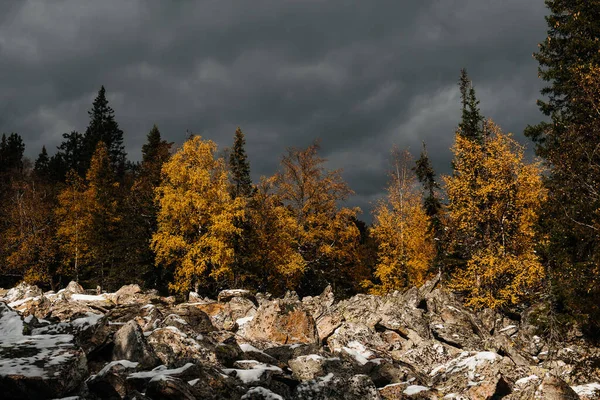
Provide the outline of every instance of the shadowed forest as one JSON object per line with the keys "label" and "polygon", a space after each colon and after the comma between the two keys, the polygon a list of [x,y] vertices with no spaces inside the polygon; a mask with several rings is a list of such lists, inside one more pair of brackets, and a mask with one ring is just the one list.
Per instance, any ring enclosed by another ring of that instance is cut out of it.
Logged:
{"label": "shadowed forest", "polygon": [[44,146],[35,162],[24,158],[25,145],[19,133],[4,133],[0,143],[0,286],[8,287],[22,281],[57,290],[73,279],[84,287],[114,290],[127,283],[138,283],[145,288],[185,295],[190,291],[212,296],[226,288],[246,288],[280,295],[291,289],[302,295],[316,295],[330,284],[337,296],[345,297],[362,292],[382,294],[420,284],[439,273],[450,289],[462,294],[468,307],[515,311],[537,300],[546,303],[539,320],[551,331],[568,320],[578,320],[588,333],[600,332],[600,4],[595,1],[549,1],[548,35],[534,55],[539,64],[539,78],[547,83],[538,100],[541,122],[532,120],[525,133],[539,158],[531,163],[524,158],[524,147],[480,111],[475,88],[464,69],[458,77],[462,103],[456,105],[457,126],[454,135],[452,173],[442,177],[434,172],[424,143],[419,155],[399,148],[380,156],[391,158],[386,196],[374,205],[372,225],[359,220],[360,210],[343,206],[353,193],[338,170],[330,170],[319,154],[319,140],[306,148],[289,148],[280,158],[279,171],[254,183],[250,177],[252,161],[246,156],[244,132],[239,128],[233,133],[231,147],[223,149],[197,135],[190,135],[180,149],[164,139],[156,125],[149,130],[141,162],[129,162],[123,146],[124,132],[119,128],[118,115],[109,105],[105,88],[101,88],[89,111],[89,124],[84,131],[64,133],[61,145],[50,154]]}

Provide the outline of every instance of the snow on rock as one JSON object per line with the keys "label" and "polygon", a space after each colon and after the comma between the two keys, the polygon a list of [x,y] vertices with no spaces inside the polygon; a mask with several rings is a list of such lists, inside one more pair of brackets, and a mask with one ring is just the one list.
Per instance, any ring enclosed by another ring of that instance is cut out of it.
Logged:
{"label": "snow on rock", "polygon": [[234,376],[241,380],[245,384],[247,384],[255,382],[259,382],[265,379],[266,375],[270,375],[271,372],[283,373],[282,369],[278,367],[262,363],[257,363],[254,365],[252,365],[251,369],[237,369],[229,368],[223,369],[223,373]]}
{"label": "snow on rock", "polygon": [[374,353],[366,348],[363,344],[357,341],[350,341],[346,346],[342,347],[342,350],[354,357],[359,364],[364,365],[368,362],[370,358],[374,356]]}
{"label": "snow on rock", "polygon": [[407,387],[406,388],[403,392],[403,394],[408,395],[412,395],[425,391],[430,390],[430,388],[425,386],[417,385],[411,385]]}
{"label": "snow on rock", "polygon": [[590,398],[600,398],[600,383],[596,382],[587,384],[570,387],[580,396],[584,396]]}
{"label": "snow on rock", "polygon": [[255,396],[264,400],[284,400],[283,397],[263,387],[258,386],[254,387],[247,391],[247,393],[240,398],[243,400],[256,398]]}
{"label": "snow on rock", "polygon": [[515,386],[524,386],[528,384],[529,382],[541,380],[540,379],[537,375],[531,375],[526,377],[518,379],[515,383]]}
{"label": "snow on rock", "polygon": [[462,352],[459,357],[451,360],[446,364],[436,367],[430,372],[430,376],[434,376],[441,372],[447,374],[460,372],[466,370],[467,373],[470,380],[474,380],[475,376],[475,372],[478,367],[486,363],[493,363],[503,358],[501,356],[493,352],[485,351],[483,352],[478,352],[474,354],[467,352]]}
{"label": "snow on rock", "polygon": [[74,301],[91,302],[104,302],[108,301],[106,296],[105,294],[97,295],[77,294],[73,294],[70,298]]}

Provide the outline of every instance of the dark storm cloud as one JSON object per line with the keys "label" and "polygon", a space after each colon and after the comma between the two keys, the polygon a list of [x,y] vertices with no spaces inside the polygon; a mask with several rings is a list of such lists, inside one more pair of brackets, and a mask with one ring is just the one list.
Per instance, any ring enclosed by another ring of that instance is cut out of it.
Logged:
{"label": "dark storm cloud", "polygon": [[531,55],[545,35],[544,2],[515,0],[361,1],[255,1],[251,2],[205,1],[69,1],[0,2],[0,131],[17,131],[26,139],[28,156],[34,157],[44,143],[50,150],[60,143],[62,132],[86,129],[88,109],[100,85],[106,85],[111,105],[126,136],[127,152],[137,160],[147,132],[155,122],[167,138],[181,144],[188,130],[216,141],[222,146],[228,145],[238,124],[247,135],[247,147],[255,176],[273,173],[286,146],[306,146],[316,137],[322,138],[323,153],[332,168],[344,168],[344,176],[357,194],[350,202],[366,209],[381,193],[386,181],[387,154],[394,143],[418,153],[421,141],[426,141],[437,171],[448,172],[453,132],[459,117],[459,98],[456,83],[460,67],[467,67],[474,81],[483,112],[519,138],[524,127],[541,119],[535,104],[541,84],[536,77],[536,64]]}

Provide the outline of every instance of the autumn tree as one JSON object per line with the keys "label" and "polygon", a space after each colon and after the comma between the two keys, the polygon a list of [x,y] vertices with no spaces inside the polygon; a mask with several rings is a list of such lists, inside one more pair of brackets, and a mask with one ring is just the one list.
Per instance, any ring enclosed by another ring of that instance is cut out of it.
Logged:
{"label": "autumn tree", "polygon": [[235,218],[243,216],[243,200],[239,198],[232,201],[229,191],[229,181],[225,163],[222,158],[214,159],[217,147],[214,142],[201,139],[198,135],[189,139],[178,152],[174,154],[162,168],[163,180],[157,191],[157,200],[159,205],[158,220],[158,229],[152,240],[152,247],[156,254],[156,262],[174,268],[174,281],[170,287],[181,294],[191,289],[215,290],[234,279],[232,268],[234,257],[231,238],[238,231],[233,222]]}
{"label": "autumn tree", "polygon": [[292,290],[296,289],[303,275],[306,263],[298,250],[299,246],[300,228],[294,215],[283,204],[279,197],[273,193],[273,184],[274,178],[267,178],[263,177],[253,194],[251,201],[252,205],[248,209],[247,221],[252,224],[252,235],[248,243],[248,261],[249,269],[245,271],[249,283],[254,283],[254,287],[262,291],[268,291],[276,295],[281,295],[287,290]]}
{"label": "autumn tree", "polygon": [[377,262],[374,275],[379,283],[370,289],[376,293],[384,293],[405,288],[414,285],[418,286],[424,283],[436,251],[433,242],[433,233],[430,227],[430,221],[422,202],[422,197],[412,165],[412,157],[408,151],[401,152],[394,148],[392,155],[392,168],[390,172],[390,181],[387,191],[387,198],[379,202],[374,211],[374,221],[372,229],[372,235],[377,242],[378,246]]}
{"label": "autumn tree", "polygon": [[489,134],[482,145],[465,137],[458,132],[452,149],[455,155],[453,176],[444,177],[448,198],[448,223],[450,232],[449,247],[461,256],[465,263],[454,272],[451,281],[452,287],[466,294],[467,304],[476,307],[500,308],[516,304],[529,297],[544,275],[544,270],[535,252],[536,240],[535,228],[541,203],[545,197],[539,164],[526,164],[523,159],[523,148],[511,137],[502,133],[499,127],[488,121]]}
{"label": "autumn tree", "polygon": [[325,160],[318,156],[319,146],[317,142],[305,149],[289,148],[286,155],[282,156],[281,169],[274,177],[274,192],[292,214],[299,228],[297,236],[298,250],[305,263],[304,277],[298,288],[303,293],[315,293],[323,289],[327,284],[331,284],[338,291],[354,291],[366,274],[359,262],[359,253],[360,233],[354,221],[359,210],[343,207],[338,209],[338,203],[346,199],[352,192],[342,178],[339,170],[329,171],[324,166]]}
{"label": "autumn tree", "polygon": [[546,259],[551,288],[548,293],[553,299],[555,309],[562,310],[569,315],[582,317],[589,332],[600,332],[600,284],[598,280],[598,271],[600,248],[600,237],[598,229],[598,211],[600,207],[598,169],[600,162],[597,146],[600,140],[598,129],[598,107],[600,52],[600,1],[559,0],[546,0],[549,14],[546,18],[548,29],[547,37],[539,46],[539,51],[533,55],[539,63],[539,75],[548,85],[542,89],[543,99],[538,100],[539,109],[550,120],[527,128],[525,134],[535,142],[537,154],[544,158],[549,170],[545,183],[548,190],[548,200],[545,204],[539,231],[548,236],[548,244],[541,249]]}
{"label": "autumn tree", "polygon": [[121,283],[119,259],[122,254],[119,250],[121,242],[121,224],[119,186],[116,180],[107,149],[103,142],[99,142],[84,181],[72,171],[69,175],[67,187],[59,194],[59,206],[56,211],[59,218],[58,236],[61,240],[61,247],[66,255],[65,259],[73,267],[74,277],[89,286],[115,287]]}
{"label": "autumn tree", "polygon": [[86,202],[85,191],[86,188],[84,180],[72,169],[67,175],[65,188],[58,195],[58,204],[55,210],[58,224],[57,231],[57,236],[62,255],[63,265],[60,272],[65,275],[73,277],[76,282],[80,281],[82,266],[87,264],[88,256],[88,240],[89,228],[91,225],[91,216]]}

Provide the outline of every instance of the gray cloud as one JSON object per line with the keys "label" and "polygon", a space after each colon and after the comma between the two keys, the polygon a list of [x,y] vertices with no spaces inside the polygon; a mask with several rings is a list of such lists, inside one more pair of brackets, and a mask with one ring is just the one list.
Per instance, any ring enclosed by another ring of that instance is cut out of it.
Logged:
{"label": "gray cloud", "polygon": [[87,112],[100,85],[105,84],[118,121],[125,132],[127,150],[131,159],[139,159],[141,146],[153,122],[167,138],[181,144],[188,129],[227,147],[238,124],[245,131],[254,178],[273,173],[286,146],[305,146],[320,136],[324,154],[332,168],[344,168],[344,176],[356,193],[349,203],[369,210],[369,203],[382,194],[386,181],[387,154],[394,143],[418,153],[421,141],[426,141],[437,171],[447,174],[451,157],[449,149],[459,117],[459,99],[456,83],[460,67],[466,67],[475,83],[483,112],[524,143],[522,128],[541,119],[535,103],[542,83],[536,78],[537,63],[530,57],[545,34],[543,1],[448,0],[359,2],[310,0],[304,1],[259,0],[251,2],[209,1],[36,1],[0,3],[0,131],[20,133],[26,139],[28,156],[35,157],[44,143],[51,151],[60,143],[62,133],[75,129],[83,131],[87,124]]}

